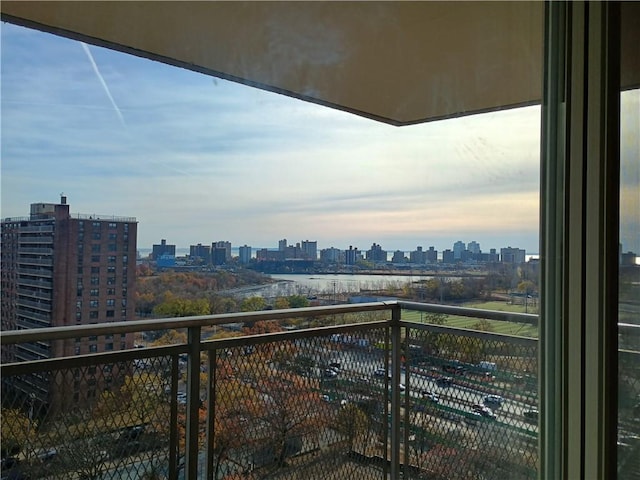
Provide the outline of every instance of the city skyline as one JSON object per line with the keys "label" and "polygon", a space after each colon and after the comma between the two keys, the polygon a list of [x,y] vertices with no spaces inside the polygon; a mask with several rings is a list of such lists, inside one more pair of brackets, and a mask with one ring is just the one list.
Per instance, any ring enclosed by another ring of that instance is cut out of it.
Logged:
{"label": "city skyline", "polygon": [[[314,238],[319,244],[366,247],[377,241],[390,251],[433,245],[439,249],[453,237],[474,239],[484,246],[515,245],[532,252],[538,252],[539,232],[540,106],[535,106],[399,128],[349,114],[124,54],[8,24],[2,24],[2,217],[26,216],[31,202],[57,202],[61,192],[68,196],[73,213],[137,217],[139,245],[143,249],[165,237],[182,246],[214,239],[226,239],[236,246],[251,242],[264,248],[293,229],[300,238]],[[623,237],[624,248],[640,250]]]}

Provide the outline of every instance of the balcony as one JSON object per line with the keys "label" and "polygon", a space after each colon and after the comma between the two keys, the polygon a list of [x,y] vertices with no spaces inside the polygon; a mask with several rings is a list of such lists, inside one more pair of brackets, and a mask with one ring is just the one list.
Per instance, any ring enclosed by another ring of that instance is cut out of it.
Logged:
{"label": "balcony", "polygon": [[[2,381],[3,417],[3,456],[15,470],[34,478],[227,478],[447,478],[536,478],[538,474],[538,339],[420,322],[418,317],[441,313],[474,319],[535,325],[537,316],[405,302],[375,303],[55,328],[2,333],[2,348],[45,340],[73,342],[87,337],[136,333],[151,335],[174,328],[187,333],[187,341],[183,343],[3,365]],[[626,389],[620,400],[620,433],[639,431],[639,420],[632,400],[640,394],[638,341],[620,347],[620,374]],[[635,436],[622,437],[620,465],[630,471],[640,444]],[[620,325],[627,338],[639,338],[636,326]],[[253,329],[241,336],[229,326],[241,323]],[[48,384],[48,398],[41,387]]]}
{"label": "balcony", "polygon": [[[538,340],[405,320],[423,312],[531,324],[536,316],[412,303],[389,302],[173,319],[165,319],[3,333],[2,346],[37,342],[45,338],[51,341],[131,332],[146,333],[169,329],[186,329],[187,343],[3,365],[3,432],[17,444],[11,457],[21,471],[35,478],[136,478],[154,471],[164,478],[330,478],[468,478],[468,474],[516,478],[537,477],[537,370]],[[233,332],[223,325],[242,323],[260,334],[210,339],[215,332]],[[43,403],[32,387],[49,378],[49,398]],[[300,328],[273,328],[284,323],[296,323]]]}

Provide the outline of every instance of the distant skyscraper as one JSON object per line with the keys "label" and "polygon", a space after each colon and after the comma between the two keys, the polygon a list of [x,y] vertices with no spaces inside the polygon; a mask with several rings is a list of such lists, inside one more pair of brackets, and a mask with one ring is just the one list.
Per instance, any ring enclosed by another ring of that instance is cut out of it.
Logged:
{"label": "distant skyscraper", "polygon": [[433,248],[435,247],[431,246],[430,246],[428,251],[426,253],[426,259],[428,263],[437,263],[437,259],[438,251]]}
{"label": "distant skyscraper", "polygon": [[416,250],[411,252],[410,251],[410,255],[409,259],[410,263],[419,264],[425,264],[427,259],[426,252],[424,252],[421,246],[418,246]]}
{"label": "distant skyscraper", "polygon": [[[29,217],[9,218],[2,221],[1,254],[1,306],[2,330],[9,330],[93,324],[134,319],[135,305],[136,252],[137,223],[135,218],[101,217],[69,213],[69,207],[63,195],[60,204],[46,203],[31,204]],[[33,345],[19,345],[3,350],[3,361],[27,361],[133,348],[133,334],[124,334],[115,338],[111,335],[75,339],[38,342],[37,347]],[[48,383],[45,377],[31,376],[29,386],[18,384],[12,386],[17,390],[36,394],[39,401],[57,409],[64,402],[83,402],[98,395],[104,386],[117,384],[118,368],[114,368],[94,376],[91,382]]]}
{"label": "distant skyscraper", "polygon": [[525,250],[517,248],[508,247],[506,248],[501,248],[500,254],[501,262],[504,263],[514,263],[516,264],[525,262],[526,254]]}
{"label": "distant skyscraper", "polygon": [[320,261],[327,263],[336,263],[340,262],[345,263],[344,257],[344,253],[339,249],[332,247],[327,249],[322,249],[320,253]]}
{"label": "distant skyscraper", "polygon": [[375,243],[373,243],[370,249],[366,253],[366,259],[375,262],[387,262],[387,251],[383,250],[381,246]]}
{"label": "distant skyscraper", "polygon": [[349,249],[345,251],[345,263],[348,265],[355,265],[358,259],[358,249],[351,246],[349,246]]}
{"label": "distant skyscraper", "polygon": [[211,247],[208,245],[204,245],[200,244],[190,246],[190,253],[189,255],[191,260],[197,262],[207,264],[211,263]]}
{"label": "distant skyscraper", "polygon": [[479,243],[475,241],[472,241],[467,244],[467,249],[471,254],[476,255],[480,253],[481,253],[481,251]]}
{"label": "distant skyscraper", "polygon": [[462,252],[466,249],[465,246],[464,242],[460,241],[458,241],[454,243],[453,247],[453,251],[454,259],[459,260],[457,259],[461,259],[462,255]]}
{"label": "distant skyscraper", "polygon": [[304,256],[309,259],[314,260],[314,261],[318,259],[317,248],[317,242],[313,241],[305,240],[307,241],[302,241],[301,245],[301,249]]}
{"label": "distant skyscraper", "polygon": [[392,263],[405,263],[407,260],[403,251],[397,250],[393,253],[392,259]]}
{"label": "distant skyscraper", "polygon": [[285,251],[288,245],[286,239],[281,239],[283,240],[279,240],[278,245],[278,250],[281,251]]}
{"label": "distant skyscraper", "polygon": [[154,244],[152,247],[152,254],[151,256],[152,260],[156,260],[162,256],[167,255],[175,256],[176,245],[167,244],[165,239],[161,239],[161,244]]}
{"label": "distant skyscraper", "polygon": [[451,264],[455,263],[455,258],[454,253],[451,249],[447,249],[442,252],[442,258],[443,263],[447,264]]}
{"label": "distant skyscraper", "polygon": [[224,261],[221,263],[229,263],[232,259],[232,246],[231,242],[225,241],[217,241],[212,244],[212,253],[216,249],[223,249],[225,253],[224,256]]}
{"label": "distant skyscraper", "polygon": [[251,247],[246,245],[239,247],[239,260],[241,264],[246,264],[250,263],[251,259],[252,249]]}

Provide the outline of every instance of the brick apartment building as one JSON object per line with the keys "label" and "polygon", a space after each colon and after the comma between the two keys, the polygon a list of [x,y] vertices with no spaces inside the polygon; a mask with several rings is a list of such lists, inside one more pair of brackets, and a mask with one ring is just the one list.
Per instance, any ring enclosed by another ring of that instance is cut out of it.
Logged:
{"label": "brick apartment building", "polygon": [[[66,199],[63,195],[59,204],[47,203],[32,203],[29,217],[3,219],[1,223],[1,280],[0,307],[2,330],[9,330],[93,324],[131,320],[134,316],[137,223],[135,218],[110,217],[90,215],[70,214]],[[71,378],[63,380],[35,376],[23,384],[10,386],[12,390],[21,392],[52,406],[58,402],[58,390],[65,388],[65,401],[82,402],[95,396],[112,382],[117,382],[118,371],[110,368],[108,372],[70,372]],[[133,347],[133,335],[119,335],[80,338],[18,345],[11,349],[2,349],[2,362],[16,362],[128,349]]]}

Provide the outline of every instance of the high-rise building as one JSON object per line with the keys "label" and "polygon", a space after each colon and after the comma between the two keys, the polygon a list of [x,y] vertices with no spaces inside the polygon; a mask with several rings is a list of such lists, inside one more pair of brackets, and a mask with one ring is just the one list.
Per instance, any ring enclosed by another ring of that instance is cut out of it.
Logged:
{"label": "high-rise building", "polygon": [[353,247],[354,246],[349,246],[349,249],[345,251],[345,264],[350,265],[355,265],[359,258],[359,253],[358,249]]}
{"label": "high-rise building", "polygon": [[467,249],[471,254],[476,255],[481,253],[480,245],[477,241],[472,241],[467,244]]}
{"label": "high-rise building", "polygon": [[[217,241],[212,244],[211,252],[213,258],[214,251],[217,249],[224,249],[224,260],[220,263],[227,263],[231,262],[232,258],[232,246],[231,242],[227,241]],[[216,264],[215,260],[213,263]]]}
{"label": "high-rise building", "polygon": [[239,260],[241,264],[246,264],[250,263],[252,251],[251,247],[245,244],[244,246],[240,246],[239,249]]}
{"label": "high-rise building", "polygon": [[462,255],[462,253],[466,248],[464,242],[460,241],[456,241],[453,246],[453,251],[454,259],[459,260],[457,259],[461,259]]}
{"label": "high-rise building", "polygon": [[427,259],[426,254],[421,246],[417,246],[417,249],[411,252],[410,253],[409,262],[415,264],[425,264]]}
{"label": "high-rise building", "polygon": [[200,242],[196,245],[190,245],[190,252],[189,256],[192,262],[203,264],[211,264],[211,247],[208,245],[202,245]]}
{"label": "high-rise building", "polygon": [[510,247],[501,248],[500,253],[501,262],[515,264],[524,263],[526,259],[526,250],[522,249]]}
{"label": "high-rise building", "polygon": [[166,239],[162,239],[160,244],[154,244],[152,247],[152,252],[151,256],[152,260],[158,260],[161,256],[169,255],[175,257],[176,249],[175,244],[167,244]]}
{"label": "high-rise building", "polygon": [[[62,196],[60,203],[33,203],[28,217],[8,218],[1,221],[1,280],[0,309],[3,330],[9,330],[92,324],[130,320],[134,318],[137,222],[135,218],[110,217],[70,214],[66,197]],[[3,349],[3,361],[16,362],[128,349],[133,347],[133,334],[125,334],[116,338],[110,335],[64,340],[53,340],[32,345],[17,345],[9,350]],[[85,382],[73,382],[68,385],[50,383],[45,377],[33,377],[28,385],[14,385],[16,390],[36,395],[38,400],[53,406],[59,404],[63,394],[65,402],[80,402],[93,397],[111,381],[116,381],[117,372],[113,369]]]}
{"label": "high-rise building", "polygon": [[381,245],[373,243],[370,249],[366,253],[366,259],[375,262],[387,262],[387,252],[382,249]]}
{"label": "high-rise building", "polygon": [[329,248],[320,250],[320,261],[324,263],[345,263],[345,255],[343,251],[334,247]]}
{"label": "high-rise building", "polygon": [[318,259],[317,248],[317,241],[311,241],[307,240],[301,242],[301,249],[304,257],[308,259],[316,261]]}

